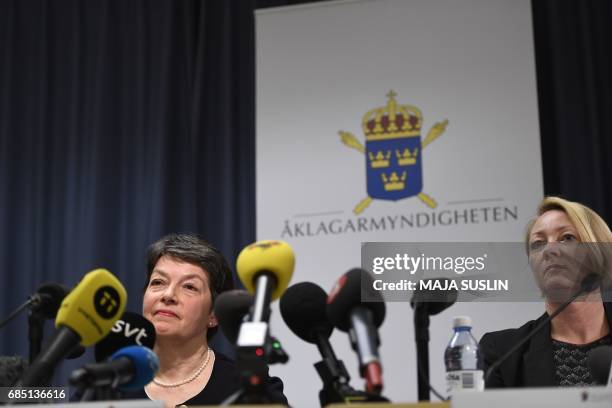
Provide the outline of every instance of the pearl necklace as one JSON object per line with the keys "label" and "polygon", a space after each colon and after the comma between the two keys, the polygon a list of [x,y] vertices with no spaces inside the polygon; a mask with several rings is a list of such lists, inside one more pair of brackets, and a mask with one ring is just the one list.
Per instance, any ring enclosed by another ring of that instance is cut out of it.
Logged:
{"label": "pearl necklace", "polygon": [[186,380],[174,383],[169,384],[161,382],[154,378],[153,381],[156,385],[167,388],[176,387],[189,383],[195,380],[201,373],[205,368],[210,360],[211,354],[214,358],[214,351],[208,347],[206,358],[201,366],[189,377]]}

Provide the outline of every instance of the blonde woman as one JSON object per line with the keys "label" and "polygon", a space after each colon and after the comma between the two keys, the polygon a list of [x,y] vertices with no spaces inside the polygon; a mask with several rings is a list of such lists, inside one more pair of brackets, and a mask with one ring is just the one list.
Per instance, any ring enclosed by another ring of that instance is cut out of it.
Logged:
{"label": "blonde woman", "polygon": [[[525,337],[563,302],[579,289],[581,281],[588,273],[594,272],[601,276],[601,286],[605,287],[611,283],[612,268],[610,257],[612,233],[602,218],[586,206],[557,197],[547,197],[540,203],[536,217],[528,224],[525,242],[529,259],[536,281],[544,297],[545,313],[537,319],[529,322],[517,329],[510,329],[485,334],[480,342],[485,370]],[[588,352],[598,346],[612,344],[610,329],[612,325],[612,303],[602,301],[601,287],[597,286],[594,290],[578,298],[503,363],[492,371],[486,383],[486,387],[582,386],[595,384],[587,365]],[[567,262],[571,258],[576,262]]]}

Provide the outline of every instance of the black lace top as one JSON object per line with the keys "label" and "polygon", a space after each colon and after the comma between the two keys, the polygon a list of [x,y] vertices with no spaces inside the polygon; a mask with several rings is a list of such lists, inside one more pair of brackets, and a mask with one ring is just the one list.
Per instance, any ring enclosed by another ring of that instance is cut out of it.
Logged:
{"label": "black lace top", "polygon": [[556,382],[560,386],[583,386],[598,385],[592,376],[587,363],[588,352],[593,349],[599,346],[612,344],[612,336],[609,334],[600,339],[590,343],[582,345],[576,345],[559,341],[552,339],[553,358]]}

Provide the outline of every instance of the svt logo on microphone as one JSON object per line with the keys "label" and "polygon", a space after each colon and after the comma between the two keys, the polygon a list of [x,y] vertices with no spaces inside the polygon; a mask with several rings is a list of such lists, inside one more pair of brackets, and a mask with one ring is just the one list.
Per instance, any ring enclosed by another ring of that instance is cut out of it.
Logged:
{"label": "svt logo on microphone", "polygon": [[136,344],[144,346],[141,340],[148,337],[145,328],[136,328],[138,327],[131,328],[130,323],[122,320],[118,320],[112,328],[111,331],[115,333],[121,333],[127,338],[134,336],[134,340]]}

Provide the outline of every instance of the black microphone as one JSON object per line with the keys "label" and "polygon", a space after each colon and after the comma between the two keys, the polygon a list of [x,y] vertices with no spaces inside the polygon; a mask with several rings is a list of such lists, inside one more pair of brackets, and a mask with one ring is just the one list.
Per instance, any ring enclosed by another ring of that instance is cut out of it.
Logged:
{"label": "black microphone", "polygon": [[333,331],[333,326],[327,317],[326,306],[327,295],[321,287],[311,282],[303,282],[290,286],[280,299],[280,311],[284,321],[294,334],[306,342],[318,345],[322,356],[327,357],[333,354],[333,350],[325,346],[321,347],[321,343],[329,343],[328,339]]}
{"label": "black microphone", "polygon": [[[444,290],[440,289],[425,290],[427,289],[418,289],[413,292],[413,296],[410,303],[413,309],[431,316],[438,314],[451,306],[457,301],[458,291],[455,289]],[[445,278],[426,279],[441,282],[448,281],[451,279]],[[439,285],[430,285],[436,287],[448,287],[447,283],[442,283]],[[428,285],[422,285],[426,287]]]}
{"label": "black microphone", "polygon": [[520,341],[487,369],[485,376],[485,386],[493,371],[497,368],[510,356],[515,352],[544,327],[555,317],[577,298],[582,295],[593,291],[601,284],[601,276],[595,273],[590,273],[585,276],[581,282],[580,288],[562,304],[551,314],[539,324]]}
{"label": "black microphone", "polygon": [[43,317],[47,319],[55,319],[56,316],[62,301],[71,292],[70,288],[64,285],[56,283],[45,283],[40,286],[35,293],[31,295],[28,299],[30,303],[30,310],[33,312],[38,312]]}
{"label": "black microphone", "polygon": [[215,301],[214,311],[222,331],[230,343],[236,344],[240,328],[251,308],[253,304],[254,296],[244,290],[237,289],[224,292],[219,295]]}
{"label": "black microphone", "polygon": [[592,377],[601,385],[612,385],[612,376],[610,376],[612,363],[612,346],[607,345],[603,346],[600,346],[593,349],[588,353],[587,361]]}
{"label": "black microphone", "polygon": [[[348,332],[352,348],[357,352],[361,376],[366,379],[366,391],[373,394],[379,394],[383,388],[382,369],[378,349],[380,342],[377,329],[383,322],[386,310],[384,302],[379,292],[372,289],[372,280],[369,274],[362,269],[356,268],[344,274],[336,283],[327,300],[327,314],[330,321],[335,327],[342,331]],[[373,302],[361,302],[362,281],[369,295]]]}
{"label": "black microphone", "polygon": [[[343,365],[337,358],[329,341],[333,327],[326,315],[326,302],[327,296],[324,290],[316,284],[309,282],[301,282],[288,288],[280,300],[280,311],[283,319],[292,332],[305,341],[316,345],[324,360],[328,360],[334,365],[333,379],[347,384],[350,378]],[[324,383],[329,382],[322,378]]]}
{"label": "black microphone", "polygon": [[153,349],[155,344],[156,332],[152,323],[141,315],[130,311],[125,311],[121,318],[115,322],[108,335],[94,345],[94,354],[96,362],[101,362],[107,360],[112,354],[125,347],[134,345],[143,346]]}
{"label": "black microphone", "polygon": [[327,295],[322,288],[312,282],[301,282],[288,288],[280,300],[280,311],[284,321],[294,334],[305,341],[316,345],[323,359],[313,365],[322,380],[324,386],[319,395],[321,406],[325,406],[332,403],[339,403],[364,401],[368,399],[366,394],[355,390],[349,385],[350,377],[343,362],[337,358],[329,339],[333,331],[333,326],[327,317],[326,306]]}
{"label": "black microphone", "polygon": [[[417,347],[417,363],[418,397],[418,401],[429,401],[430,397],[429,393],[430,389],[442,400],[445,400],[436,390],[432,388],[429,379],[429,353],[428,344],[430,339],[429,332],[430,321],[429,316],[438,314],[453,305],[457,301],[458,292],[456,289],[448,290],[435,289],[431,290],[418,289],[414,291],[411,301],[411,305],[414,310],[414,323],[415,339]],[[436,278],[432,281],[439,281],[443,284],[431,286],[438,287],[449,287],[443,282],[450,280],[446,278]]]}
{"label": "black microphone", "polygon": [[[29,361],[31,364],[40,352],[43,338],[44,320],[49,319],[55,319],[62,301],[68,294],[70,290],[67,286],[56,283],[45,283],[40,286],[35,293],[28,298],[29,307],[28,324],[29,356]],[[76,348],[77,354],[80,349]],[[68,357],[74,357],[73,354]]]}
{"label": "black microphone", "polygon": [[47,283],[40,286],[35,293],[29,296],[28,299],[15,310],[4,320],[0,324],[0,328],[4,327],[7,324],[22,311],[27,308],[36,313],[41,319],[48,318],[54,318],[63,299],[70,290],[66,287],[62,285],[54,283]]}

